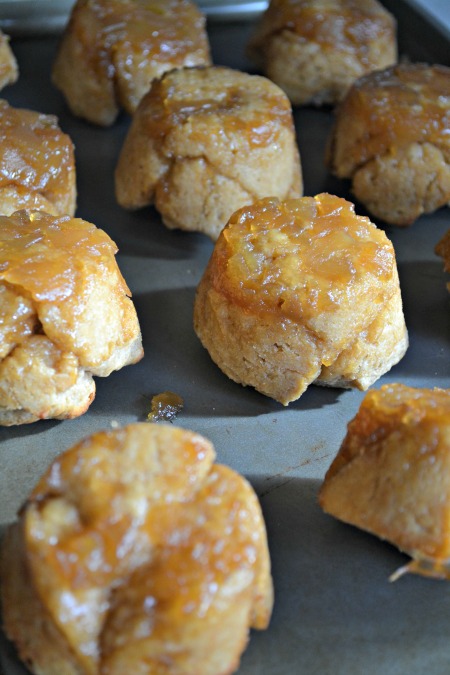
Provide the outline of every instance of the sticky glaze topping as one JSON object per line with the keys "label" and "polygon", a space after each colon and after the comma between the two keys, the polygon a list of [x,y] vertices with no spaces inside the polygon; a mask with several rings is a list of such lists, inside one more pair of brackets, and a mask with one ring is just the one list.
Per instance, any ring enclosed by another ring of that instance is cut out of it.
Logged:
{"label": "sticky glaze topping", "polygon": [[378,418],[377,425],[382,418],[386,419],[393,418],[397,424],[414,425],[425,421],[435,423],[443,422],[450,426],[450,390],[436,388],[434,389],[414,388],[399,384],[391,384],[382,386],[379,390],[371,390],[366,396],[362,404],[361,409],[370,411],[374,418]]}
{"label": "sticky glaze topping", "polygon": [[66,195],[69,175],[74,171],[73,145],[69,137],[59,129],[56,117],[27,110],[10,107],[6,101],[0,99],[0,187],[11,185],[20,186],[30,191],[36,191],[52,201]]}
{"label": "sticky glaze topping", "polygon": [[[83,282],[83,264],[88,260],[98,269],[101,265],[109,266],[118,248],[106,233],[85,221],[67,216],[56,218],[42,212],[34,211],[19,211],[9,217],[0,216],[0,279],[27,290],[33,300],[57,302],[69,298],[75,291],[77,284]],[[129,292],[123,279],[123,289]]]}
{"label": "sticky glaze topping", "polygon": [[422,455],[437,448],[441,425],[446,425],[450,434],[450,391],[442,389],[419,389],[395,383],[382,386],[379,390],[372,389],[365,395],[357,415],[349,422],[347,435],[340,451],[329,470],[329,476],[335,475],[355,456],[360,455],[364,448],[381,449],[386,438],[393,433],[407,433],[408,428],[413,429],[416,440],[416,447],[422,446]]}
{"label": "sticky glaze topping", "polygon": [[395,260],[392,246],[383,232],[379,230],[366,218],[355,215],[353,204],[343,199],[326,194],[316,196],[282,202],[276,199],[264,199],[235,213],[217,242],[210,268],[214,287],[237,304],[277,312],[282,316],[297,320],[354,303],[357,297],[363,297],[365,287],[369,286],[368,278],[375,279],[378,284],[391,278]]}
{"label": "sticky glaze topping", "polygon": [[324,47],[356,53],[364,60],[367,55],[367,43],[393,34],[395,24],[393,18],[379,3],[372,0],[321,0],[317,1],[305,0],[276,0],[271,3],[264,20],[267,26],[266,34],[272,34],[284,30],[290,30],[305,41],[318,43]]}
{"label": "sticky glaze topping", "polygon": [[171,130],[183,124],[190,124],[189,137],[196,143],[213,142],[214,138],[238,137],[241,142],[245,140],[250,147],[267,146],[275,141],[280,132],[280,128],[294,129],[291,107],[288,99],[279,89],[261,77],[244,74],[225,68],[213,67],[211,68],[198,68],[187,71],[175,71],[154,82],[151,91],[143,101],[147,134],[154,138],[162,138]]}
{"label": "sticky glaze topping", "polygon": [[183,409],[184,401],[182,397],[175,393],[170,391],[166,391],[153,396],[151,400],[151,410],[148,414],[147,418],[150,422],[167,421],[173,421],[179,412]]}
{"label": "sticky glaze topping", "polygon": [[[208,49],[204,36],[204,18],[194,4],[185,0],[91,0],[88,5],[91,16],[89,30],[95,32],[82,41],[91,54],[94,62],[100,54],[100,60],[110,60],[118,44],[135,55],[140,54],[144,63],[150,59],[160,61],[181,61],[196,50],[204,51]],[[85,8],[80,5],[80,11]],[[80,38],[86,37],[80,33]]]}
{"label": "sticky glaze topping", "polygon": [[[90,599],[82,593],[85,588],[133,583],[129,573],[145,563],[147,579],[162,581],[155,564],[179,560],[180,564],[170,587],[170,595],[181,593],[190,609],[180,613],[180,620],[186,620],[186,613],[202,612],[202,599],[209,596],[212,602],[218,589],[205,582],[210,580],[222,583],[227,575],[243,568],[254,569],[260,564],[257,554],[262,542],[261,522],[255,499],[245,481],[229,468],[212,464],[214,454],[211,447],[195,434],[175,430],[172,439],[163,428],[158,439],[153,433],[141,434],[119,430],[116,434],[101,432],[82,442],[58,458],[37,485],[23,511],[28,547],[36,575],[35,580],[44,589],[47,602],[56,613],[65,614],[68,621],[78,621],[78,613],[72,614],[58,595],[70,590],[73,609],[81,609]],[[197,573],[202,574],[203,582],[190,596],[188,579]],[[46,587],[47,579],[56,587],[52,595]],[[146,590],[142,588],[141,599],[145,598]],[[254,581],[252,572],[247,583]]]}
{"label": "sticky glaze topping", "polygon": [[354,128],[359,129],[362,122],[364,126],[364,133],[358,137],[352,150],[357,164],[363,163],[374,156],[381,156],[393,147],[401,147],[413,142],[421,143],[430,142],[450,154],[450,68],[438,65],[430,66],[423,64],[402,64],[397,66],[374,72],[357,81],[339,110],[338,119],[348,116],[359,123]]}

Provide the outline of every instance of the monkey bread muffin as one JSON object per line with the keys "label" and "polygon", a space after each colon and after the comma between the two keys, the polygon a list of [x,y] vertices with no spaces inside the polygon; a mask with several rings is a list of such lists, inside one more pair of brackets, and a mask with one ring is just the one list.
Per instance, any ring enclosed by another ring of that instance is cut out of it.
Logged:
{"label": "monkey bread muffin", "polygon": [[8,38],[0,29],[0,90],[4,88],[4,87],[17,81],[18,77],[18,68],[16,60],[10,47]]}
{"label": "monkey bread muffin", "polygon": [[351,203],[329,194],[282,202],[275,199],[264,199],[233,214],[218,240],[197,291],[194,312],[194,326],[197,334],[214,361],[232,380],[250,386],[286,405],[299,398],[311,383],[333,386],[366,389],[401,359],[407,347],[407,333],[404,320],[394,249],[387,236],[366,218],[357,216]]}
{"label": "monkey bread muffin", "polygon": [[316,104],[333,104],[341,100],[352,83],[366,73],[391,65],[397,61],[396,26],[394,17],[376,0],[271,0],[249,44],[249,56],[262,68],[263,72],[286,92],[294,105]]}
{"label": "monkey bread muffin", "polygon": [[247,641],[249,628],[266,629],[274,600],[265,527],[258,499],[248,482],[232,469],[214,463],[215,453],[211,443],[197,434],[168,425],[140,423],[113,431],[96,433],[58,457],[38,483],[19,513],[18,521],[9,528],[3,544],[2,597],[5,630],[32,672],[38,675],[152,675],[158,673],[185,675],[227,675],[236,670]]}
{"label": "monkey bread muffin", "polygon": [[73,144],[69,136],[61,131],[56,117],[24,109],[16,109],[0,98],[0,215],[11,215],[14,211],[26,208],[42,210],[52,215],[74,215],[76,204],[76,176]]}
{"label": "monkey bread muffin", "polygon": [[431,576],[450,578],[450,391],[441,389],[417,389],[398,384],[391,384],[369,392],[364,399],[356,416],[349,424],[346,436],[337,455],[326,474],[319,496],[320,505],[328,513],[390,542],[413,558],[412,562],[399,570],[393,577],[408,571]]}
{"label": "monkey bread muffin", "polygon": [[138,361],[142,356],[141,336],[137,317],[128,289],[115,260],[116,246],[106,233],[85,221],[67,216],[57,218],[41,212],[23,210],[8,217],[0,215],[0,424],[7,426],[51,418],[63,419],[78,416],[88,408],[95,395],[93,375],[106,376],[126,365]]}
{"label": "monkey bread muffin", "polygon": [[215,240],[234,210],[268,195],[282,199],[301,196],[303,190],[300,163],[290,103],[284,93],[268,79],[223,67],[187,68],[173,71],[153,82],[151,89],[142,101],[134,117],[120,155],[116,171],[116,193],[119,204],[126,208],[135,209],[154,203],[167,227],[203,232]]}
{"label": "monkey bread muffin", "polygon": [[432,212],[450,202],[450,67],[434,65],[404,63],[367,75],[356,82],[336,111],[336,118],[328,149],[328,166],[337,177],[351,179],[353,194],[374,216],[390,224],[402,226],[409,225],[422,214]]}
{"label": "monkey bread muffin", "polygon": [[77,0],[61,42],[53,68],[53,82],[62,92],[73,113],[95,124],[107,126],[113,123],[122,107],[130,114],[134,112],[141,98],[148,90],[153,79],[176,67],[210,64],[209,44],[205,28],[205,18],[192,0]]}

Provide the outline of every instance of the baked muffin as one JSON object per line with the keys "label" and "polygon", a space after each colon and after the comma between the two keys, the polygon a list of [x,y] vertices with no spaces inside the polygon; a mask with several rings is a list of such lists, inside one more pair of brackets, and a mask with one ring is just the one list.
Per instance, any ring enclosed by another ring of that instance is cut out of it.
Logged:
{"label": "baked muffin", "polygon": [[352,83],[364,74],[393,64],[397,62],[396,25],[394,17],[376,0],[271,0],[268,9],[263,15],[249,44],[249,55],[270,79],[277,83],[287,94],[294,105],[316,104],[333,104],[341,100]]}
{"label": "baked muffin", "polygon": [[77,0],[73,9],[70,20],[63,36],[53,69],[53,82],[64,95],[71,110],[74,114],[98,125],[108,126],[114,122],[121,108],[132,114],[143,96],[148,90],[153,79],[174,68],[186,66],[209,65],[211,61],[204,17],[192,0]]}
{"label": "baked muffin", "polygon": [[450,390],[434,389],[415,389],[400,384],[384,385],[380,390],[372,390],[366,395],[356,416],[349,424],[347,434],[336,457],[328,470],[319,495],[320,504],[327,513],[387,540],[412,557],[413,561],[396,573],[393,578],[406,571],[432,576],[450,578]]}
{"label": "baked muffin", "polygon": [[402,226],[410,224],[423,213],[429,213],[450,202],[450,138],[448,132],[450,121],[450,68],[438,65],[412,64],[405,63],[365,76],[355,83],[337,110],[335,123],[328,149],[328,165],[338,177],[351,179],[353,194],[374,216],[388,223]]}
{"label": "baked muffin", "polygon": [[240,207],[268,195],[282,199],[301,196],[303,190],[299,156],[290,103],[282,91],[267,79],[223,67],[178,69],[153,82],[150,92],[143,99],[135,115],[121,152],[116,171],[116,193],[119,204],[126,208],[135,209],[154,203],[166,227],[203,232],[215,240],[231,214]]}
{"label": "baked muffin", "polygon": [[140,329],[130,293],[115,261],[116,246],[106,233],[85,221],[67,216],[56,218],[42,212],[23,210],[8,217],[0,215],[0,424],[6,426],[50,418],[64,419],[78,416],[88,408],[95,395],[93,375],[106,376],[126,365],[138,361],[142,356]]}
{"label": "baked muffin", "polygon": [[19,72],[17,63],[9,44],[9,39],[0,29],[0,90],[4,88],[4,87],[17,81]]}
{"label": "baked muffin", "polygon": [[0,99],[0,215],[11,215],[14,211],[26,208],[43,210],[52,215],[74,215],[76,204],[76,179],[74,149],[71,139],[59,129],[57,117],[28,110],[11,107],[6,101]]}
{"label": "baked muffin", "polygon": [[266,629],[271,615],[273,593],[264,521],[256,495],[244,478],[226,466],[214,464],[215,454],[212,445],[200,435],[168,425],[140,423],[113,431],[96,433],[58,457],[43,476],[20,511],[18,521],[8,529],[3,545],[2,596],[5,631],[32,672],[41,675],[111,675],[169,673],[180,675],[226,675],[237,668],[248,637],[248,628]]}
{"label": "baked muffin", "polygon": [[218,240],[197,291],[194,310],[194,326],[196,333],[214,361],[230,378],[244,385],[248,385],[286,405],[299,398],[310,383],[332,386],[366,389],[401,359],[407,347],[407,334],[403,314],[394,250],[386,235],[366,218],[357,216],[351,203],[329,194],[282,202],[275,199],[264,199],[233,214]]}
{"label": "baked muffin", "polygon": [[[450,231],[449,229],[443,237],[438,243],[435,248],[436,254],[443,258],[444,264],[444,268],[445,272],[450,273]],[[450,281],[447,285],[448,290],[450,291]]]}

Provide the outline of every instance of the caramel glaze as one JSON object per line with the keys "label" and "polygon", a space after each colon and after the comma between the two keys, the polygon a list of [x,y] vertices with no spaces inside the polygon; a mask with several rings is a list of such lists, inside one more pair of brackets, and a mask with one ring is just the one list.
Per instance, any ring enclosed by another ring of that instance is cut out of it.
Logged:
{"label": "caramel glaze", "polygon": [[[346,147],[342,159],[336,160],[336,168],[340,176],[350,177],[356,168],[376,156],[382,156],[390,150],[407,146],[412,142],[421,143],[429,142],[441,149],[445,157],[450,161],[450,68],[441,65],[411,64],[405,63],[366,75],[356,82],[338,109],[336,125],[345,124],[346,128],[343,132],[347,139],[342,142]],[[347,167],[340,171],[340,165]]]}
{"label": "caramel glaze", "polygon": [[[0,280],[25,290],[35,302],[47,302],[76,301],[77,286],[84,282],[83,261],[89,261],[99,274],[99,268],[103,267],[107,271],[112,263],[115,267],[114,254],[118,251],[115,244],[106,233],[85,221],[67,216],[56,218],[42,212],[34,211],[19,211],[9,217],[0,216],[1,247],[0,252]],[[125,293],[130,294],[125,282],[122,277],[122,288]]]}
{"label": "caramel glaze", "polygon": [[0,360],[6,357],[13,347],[34,333],[38,326],[38,322],[37,317],[33,303],[26,293],[17,293],[14,287],[0,281]]}
{"label": "caramel glaze", "polygon": [[395,20],[379,3],[373,0],[272,0],[264,18],[265,32],[258,40],[263,43],[268,36],[286,30],[293,32],[303,40],[320,44],[324,48],[331,48],[356,54],[362,64],[369,64],[367,42],[390,36],[395,28]]}
{"label": "caramel glaze", "polygon": [[[199,441],[197,436],[183,438],[182,456],[177,471],[163,474],[160,478],[161,482],[155,494],[150,488],[156,477],[151,463],[155,445],[159,443],[158,437],[149,441],[153,448],[146,460],[145,447],[136,433],[120,430],[116,432],[101,432],[80,443],[56,460],[49,471],[41,479],[30,496],[28,505],[35,504],[36,517],[58,541],[58,547],[48,540],[48,554],[50,566],[68,585],[83,586],[111,582],[133,555],[132,549],[123,549],[119,544],[131,527],[139,523],[139,528],[155,528],[159,537],[164,537],[164,527],[159,528],[158,522],[148,521],[150,510],[164,505],[168,493],[172,501],[184,503],[189,497],[190,491],[194,491],[211,465],[212,453],[210,447]],[[55,506],[70,513],[72,505],[76,505],[76,516],[59,520],[53,517],[51,506],[52,500],[64,500]],[[129,452],[133,455],[134,467],[126,467],[123,443],[136,435],[137,446]],[[93,551],[98,547],[102,560],[97,569],[93,569],[90,561]],[[145,513],[139,514],[139,501],[146,494]],[[178,455],[180,438],[176,438]],[[147,489],[142,483],[149,480]],[[30,530],[30,538],[37,533]],[[40,546],[39,537],[35,545]],[[184,472],[180,470],[185,463]],[[133,534],[138,537],[137,529]],[[160,435],[164,438],[164,430]]]}
{"label": "caramel glaze", "polygon": [[235,213],[222,233],[216,245],[209,268],[214,288],[235,303],[259,311],[270,311],[293,321],[307,320],[321,313],[351,306],[371,288],[366,282],[368,277],[376,281],[376,287],[392,278],[395,261],[393,247],[383,232],[379,230],[366,218],[355,215],[353,203],[325,193],[316,196],[282,202],[275,199],[264,199]]}
{"label": "caramel glaze", "polygon": [[[253,626],[263,628],[268,624],[271,604],[270,584],[267,588],[267,601],[259,596],[259,573],[268,579],[264,529],[256,498],[247,483],[231,469],[213,463],[215,454],[211,444],[196,434],[172,427],[137,424],[114,432],[100,432],[82,442],[58,458],[39,482],[21,512],[30,572],[37,591],[87,672],[98,673],[100,630],[115,597],[115,610],[121,603],[120,591],[113,596],[113,589],[123,586],[125,598],[118,619],[129,613],[134,621],[139,614],[146,634],[139,630],[139,639],[164,637],[168,627],[173,640],[190,615],[217,621],[226,603],[221,598],[220,585],[234,574],[246,575],[245,594],[250,593],[255,614],[250,620]],[[133,627],[117,619],[113,613],[102,640],[107,652],[124,646],[123,636]]]}
{"label": "caramel glaze", "polygon": [[19,188],[19,193],[23,193],[23,206],[27,203],[27,194],[37,192],[54,204],[59,205],[61,212],[72,213],[74,206],[67,203],[67,192],[74,182],[74,149],[70,138],[59,129],[56,117],[28,110],[11,108],[6,101],[0,99],[0,189],[11,185]]}
{"label": "caramel glaze", "polygon": [[370,390],[364,398],[357,415],[348,425],[348,431],[339,453],[326,475],[330,478],[338,473],[340,469],[366,448],[380,448],[384,440],[403,425],[414,427],[419,448],[423,441],[423,452],[434,451],[434,441],[439,435],[440,423],[450,420],[450,391],[441,389],[426,390],[413,388],[398,384],[385,385],[378,390]]}
{"label": "caramel glaze", "polygon": [[175,393],[170,391],[165,391],[152,397],[151,402],[151,410],[147,417],[150,422],[155,422],[163,420],[166,421],[173,421],[177,415],[182,409],[184,405],[184,401],[182,397]]}
{"label": "caramel glaze", "polygon": [[[74,28],[85,49],[94,70],[107,71],[112,78],[114,70],[112,55],[118,46],[127,50],[132,60],[140,59],[142,63],[152,60],[163,62],[178,62],[182,65],[187,56],[198,53],[199,59],[210,52],[204,34],[204,17],[192,2],[185,0],[88,0],[81,0],[76,4],[71,21]],[[87,4],[90,13],[88,21],[82,20],[84,9]]]}
{"label": "caramel glaze", "polygon": [[[218,67],[198,67],[184,73],[184,86],[177,88],[177,72],[165,74],[161,79],[154,81],[151,89],[141,103],[141,114],[145,113],[145,126],[149,137],[161,140],[172,130],[191,121],[196,125],[189,130],[191,140],[200,147],[204,143],[210,144],[215,136],[238,136],[241,142],[246,139],[249,148],[267,146],[276,141],[281,127],[294,129],[291,106],[288,99],[280,91],[258,76],[254,76],[254,90],[248,91],[248,76],[234,71],[231,79],[229,69]],[[242,75],[242,83],[237,82]]]}

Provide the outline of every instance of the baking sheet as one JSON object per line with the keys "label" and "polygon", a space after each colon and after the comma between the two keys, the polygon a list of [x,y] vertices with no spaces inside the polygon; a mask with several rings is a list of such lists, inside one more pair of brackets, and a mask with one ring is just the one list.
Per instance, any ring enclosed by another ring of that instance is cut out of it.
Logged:
{"label": "baking sheet", "polygon": [[[56,38],[37,38],[12,41],[21,71],[20,81],[0,94],[13,105],[57,114],[62,128],[72,136],[76,146],[79,200],[77,214],[107,231],[119,245],[119,265],[133,293],[142,328],[145,351],[144,360],[105,379],[97,378],[97,396],[87,414],[73,421],[49,421],[16,428],[0,428],[0,525],[6,527],[42,472],[56,455],[95,430],[146,419],[152,395],[169,389],[183,396],[186,404],[176,424],[200,432],[214,441],[219,460],[248,476],[260,498],[267,524],[273,568],[276,599],[271,626],[265,633],[253,632],[238,675],[362,675],[442,675],[450,669],[450,588],[449,584],[411,576],[390,584],[387,577],[407,559],[391,546],[323,514],[317,504],[317,490],[345,434],[347,422],[355,415],[364,394],[311,386],[300,400],[286,408],[252,390],[233,383],[217,369],[199,343],[192,329],[192,311],[195,289],[213,247],[205,236],[166,230],[152,207],[130,214],[115,205],[112,172],[130,120],[123,115],[112,129],[96,128],[72,117],[59,94],[50,84],[50,71],[57,44]],[[433,254],[434,245],[450,227],[450,213],[446,207],[430,217],[423,217],[408,229],[385,228],[396,249],[405,313],[411,344],[405,358],[374,386],[397,381],[413,386],[450,387],[450,307],[442,261]],[[323,166],[323,152],[332,117],[329,110],[303,109],[294,113],[305,179],[305,195],[327,190],[350,198],[347,184],[328,175]],[[400,0],[391,0],[390,9],[398,16],[400,45],[410,58],[449,63],[449,41]],[[225,23],[210,25],[214,62],[252,71],[243,53],[251,24]],[[0,664],[4,675],[23,675],[27,672],[17,661],[12,646],[3,638],[0,642]]]}

